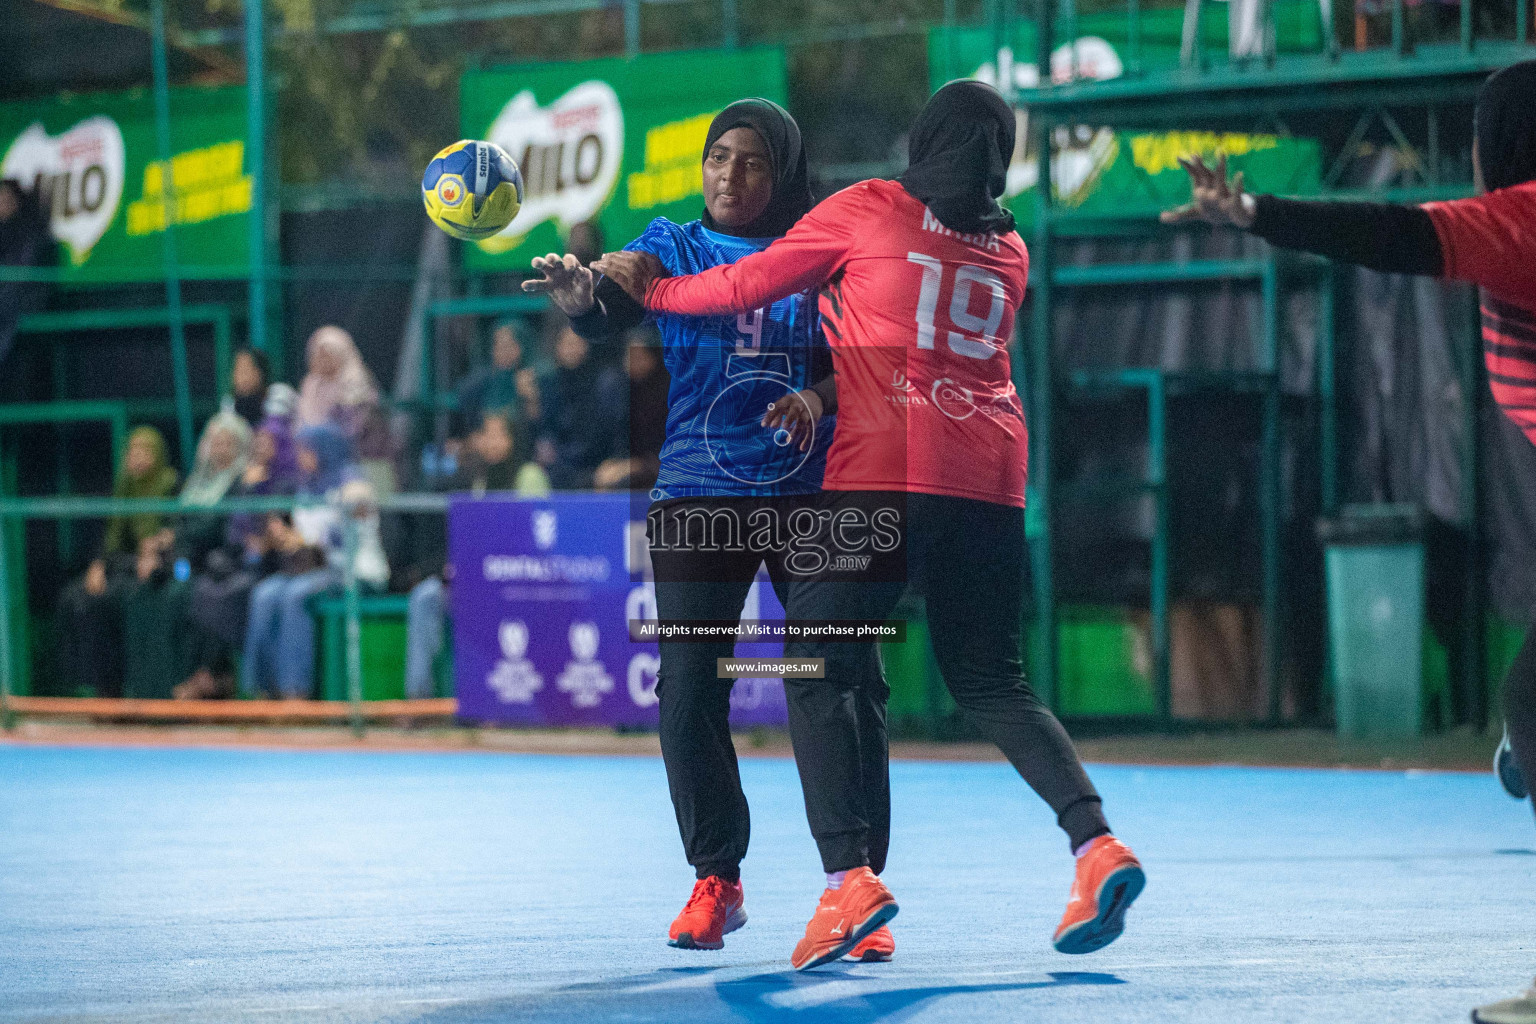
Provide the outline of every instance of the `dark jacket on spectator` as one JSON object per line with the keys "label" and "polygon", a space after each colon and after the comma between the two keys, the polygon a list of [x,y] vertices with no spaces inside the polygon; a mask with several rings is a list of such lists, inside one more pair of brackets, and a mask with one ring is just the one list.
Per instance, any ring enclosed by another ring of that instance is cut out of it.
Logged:
{"label": "dark jacket on spectator", "polygon": [[555,458],[549,469],[551,483],[558,489],[583,489],[591,487],[594,470],[606,459],[628,453],[627,381],[616,367],[590,357],[574,370],[558,366],[541,385],[541,399],[544,405],[541,436],[553,442]]}

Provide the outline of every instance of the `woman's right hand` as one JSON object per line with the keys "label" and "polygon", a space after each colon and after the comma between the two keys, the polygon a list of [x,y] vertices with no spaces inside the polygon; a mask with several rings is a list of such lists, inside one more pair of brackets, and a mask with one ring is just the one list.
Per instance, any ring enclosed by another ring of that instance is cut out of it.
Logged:
{"label": "woman's right hand", "polygon": [[543,278],[523,281],[522,291],[537,294],[547,294],[553,303],[569,316],[577,316],[590,311],[594,304],[594,277],[592,271],[580,263],[574,255],[550,253],[544,257],[537,257],[532,260],[532,268],[544,274]]}

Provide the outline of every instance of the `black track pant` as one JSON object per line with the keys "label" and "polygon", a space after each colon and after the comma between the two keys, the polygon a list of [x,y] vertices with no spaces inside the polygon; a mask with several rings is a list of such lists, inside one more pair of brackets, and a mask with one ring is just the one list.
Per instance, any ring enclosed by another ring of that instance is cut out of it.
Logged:
{"label": "black track pant", "polygon": [[[903,523],[901,548],[875,555],[869,566],[847,571],[833,569],[789,587],[796,618],[859,620],[885,619],[891,613],[909,581],[925,595],[929,630],[939,667],[953,699],[1056,814],[1073,847],[1109,831],[1096,793],[1065,730],[1025,682],[1021,657],[1025,554],[1024,509],[963,498],[881,492],[827,492],[824,497],[832,522],[863,523],[890,509]],[[791,727],[811,828],[828,872],[875,863],[874,820],[863,802],[861,784],[866,739],[856,713],[860,654],[855,645],[812,641],[787,644],[786,657],[826,657],[826,679],[786,680]],[[827,537],[827,548],[834,552],[859,535],[845,531],[841,538]]]}
{"label": "black track pant", "polygon": [[1528,787],[1536,785],[1536,625],[1533,625],[1506,677],[1504,689],[1503,708],[1511,745]]}
{"label": "black track pant", "polygon": [[[700,879],[713,874],[735,881],[748,847],[751,821],[743,792],[729,723],[731,680],[717,678],[717,658],[734,656],[733,641],[700,643],[661,640],[657,692],[660,704],[660,741],[672,799],[686,856]],[[760,564],[765,565],[788,618],[806,617],[795,611],[781,543],[786,532],[751,530],[773,516],[781,525],[815,496],[772,499],[732,498],[675,499],[652,504],[647,526],[654,574],[658,617],[661,621],[733,621],[739,617]],[[885,714],[888,692],[873,644],[860,644],[857,656],[849,659],[846,707],[856,732],[865,737],[855,777],[871,863],[883,866],[889,838],[890,809]]]}

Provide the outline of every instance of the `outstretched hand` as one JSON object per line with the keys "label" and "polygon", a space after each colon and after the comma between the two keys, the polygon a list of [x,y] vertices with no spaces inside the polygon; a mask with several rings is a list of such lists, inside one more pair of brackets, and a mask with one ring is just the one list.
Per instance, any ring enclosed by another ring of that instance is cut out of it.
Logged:
{"label": "outstretched hand", "polygon": [[537,257],[532,260],[532,268],[543,273],[543,278],[526,280],[522,284],[522,290],[529,293],[547,294],[553,303],[569,316],[576,316],[588,312],[594,304],[594,276],[591,270],[583,266],[574,255],[551,253],[544,257]]}
{"label": "outstretched hand", "polygon": [[612,280],[637,302],[644,306],[647,287],[653,280],[670,276],[666,268],[654,254],[641,251],[619,251],[606,254],[592,263],[592,268]]}
{"label": "outstretched hand", "polygon": [[1192,201],[1175,209],[1163,212],[1159,218],[1163,223],[1174,224],[1197,220],[1216,225],[1250,229],[1256,217],[1257,205],[1253,196],[1244,189],[1242,171],[1229,181],[1227,177],[1227,159],[1224,153],[1213,170],[1198,155],[1178,160],[1192,180]]}
{"label": "outstretched hand", "polygon": [[761,422],[762,426],[775,430],[782,429],[788,432],[788,444],[795,445],[802,451],[808,450],[814,441],[816,421],[822,416],[824,408],[821,396],[813,388],[785,395],[770,405]]}

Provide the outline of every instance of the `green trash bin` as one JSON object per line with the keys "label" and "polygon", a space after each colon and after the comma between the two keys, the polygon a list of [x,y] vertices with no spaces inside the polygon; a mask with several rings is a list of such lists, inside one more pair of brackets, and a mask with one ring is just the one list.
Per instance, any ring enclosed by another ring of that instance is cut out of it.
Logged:
{"label": "green trash bin", "polygon": [[1340,516],[1319,523],[1319,537],[1325,544],[1330,664],[1334,690],[1338,734],[1354,738],[1405,738],[1420,735],[1424,722],[1423,644],[1425,568],[1424,513],[1414,505],[1347,505]]}

